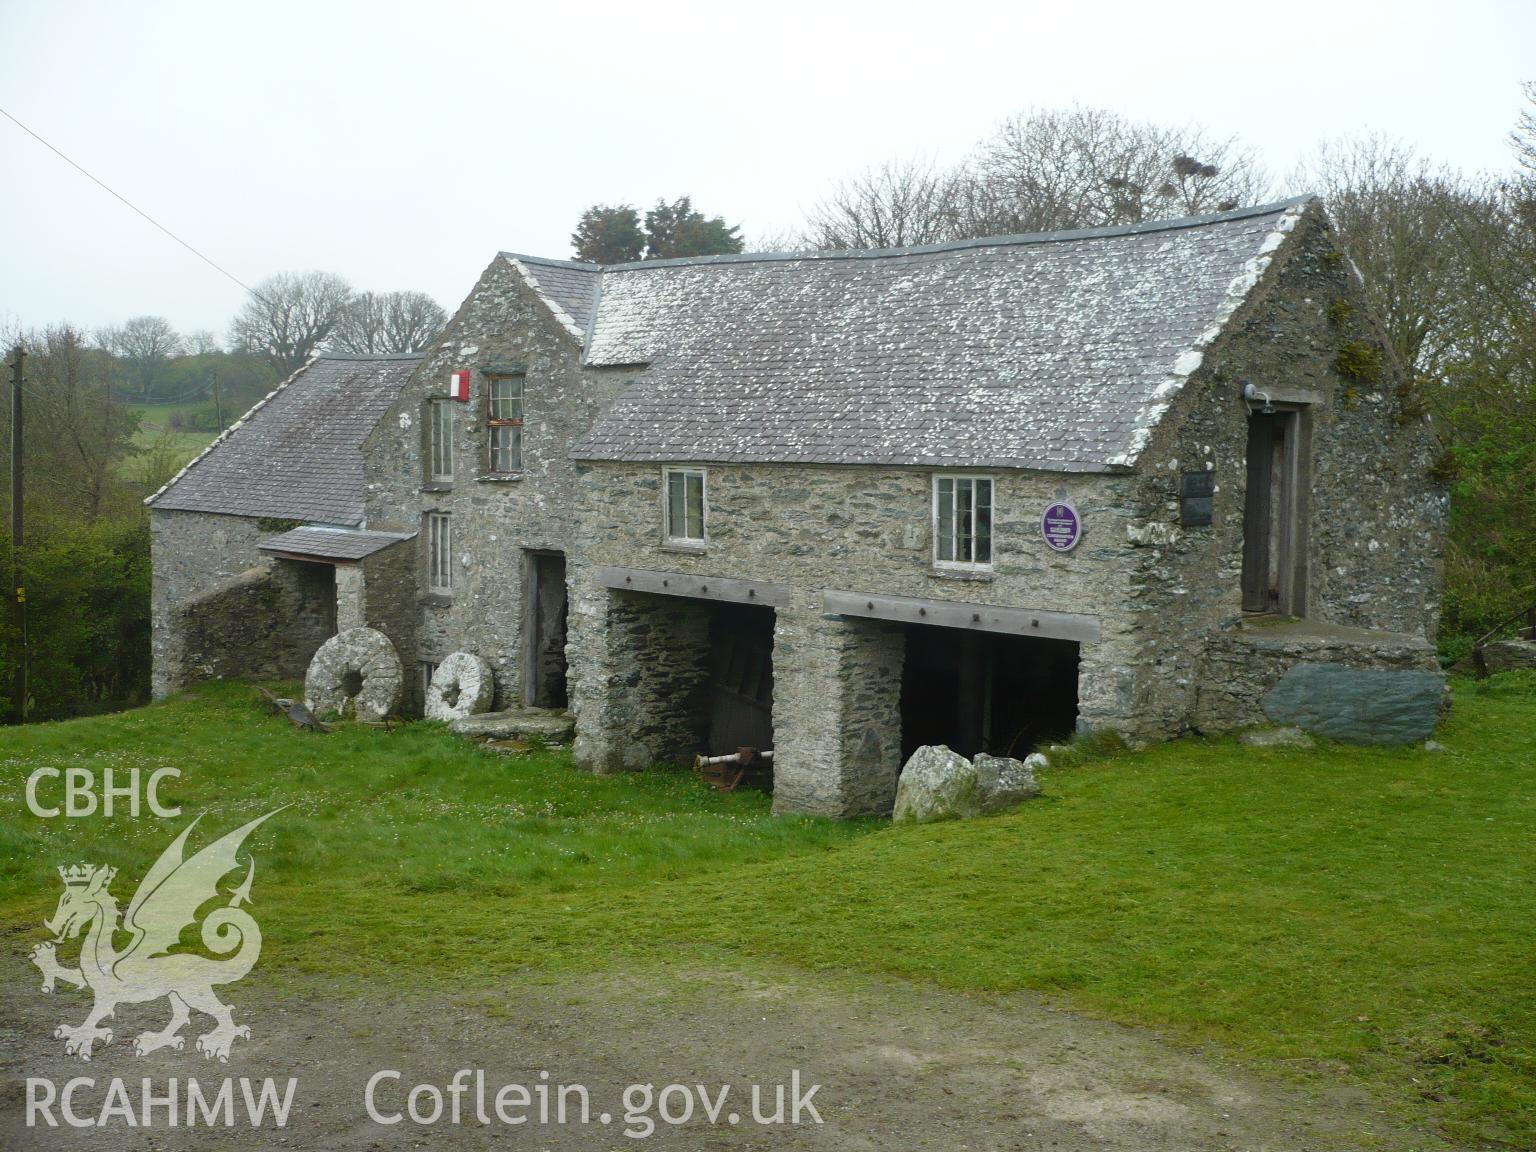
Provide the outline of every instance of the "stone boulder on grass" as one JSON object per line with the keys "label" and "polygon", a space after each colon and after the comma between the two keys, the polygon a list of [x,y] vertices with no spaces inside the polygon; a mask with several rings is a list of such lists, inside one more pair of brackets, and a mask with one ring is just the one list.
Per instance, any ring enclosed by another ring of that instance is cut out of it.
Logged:
{"label": "stone boulder on grass", "polygon": [[896,823],[923,823],[1003,811],[1040,793],[1032,765],[1015,760],[979,754],[972,762],[944,745],[919,747],[901,771],[892,819]]}
{"label": "stone boulder on grass", "polygon": [[1028,757],[1025,761],[979,753],[973,759],[983,803],[982,811],[989,813],[1005,811],[1024,801],[1039,796],[1041,789],[1033,769],[1046,763],[1045,758],[1037,753]]}

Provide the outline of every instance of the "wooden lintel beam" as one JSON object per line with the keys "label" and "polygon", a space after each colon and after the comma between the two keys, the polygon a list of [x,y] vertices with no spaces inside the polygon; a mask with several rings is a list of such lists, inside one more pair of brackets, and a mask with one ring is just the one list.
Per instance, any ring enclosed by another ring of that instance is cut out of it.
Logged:
{"label": "wooden lintel beam", "polygon": [[830,614],[1007,634],[1069,640],[1085,643],[1097,643],[1101,636],[1100,618],[1096,615],[999,606],[942,600],[887,596],[854,592],[828,591],[824,593],[824,608]]}
{"label": "wooden lintel beam", "polygon": [[790,603],[790,587],[784,584],[681,573],[619,567],[603,567],[598,569],[598,581],[602,586],[612,589],[784,608]]}

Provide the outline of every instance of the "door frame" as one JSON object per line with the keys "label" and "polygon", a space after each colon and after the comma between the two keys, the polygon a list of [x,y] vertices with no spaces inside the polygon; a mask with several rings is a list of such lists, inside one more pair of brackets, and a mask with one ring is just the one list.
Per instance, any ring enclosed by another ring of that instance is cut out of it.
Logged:
{"label": "door frame", "polygon": [[[540,561],[558,557],[566,574],[562,589],[562,599],[569,611],[569,568],[567,554],[557,549],[540,549],[524,548],[524,576],[522,592],[522,679],[520,697],[524,708],[541,707],[535,703],[538,695],[539,683],[538,637],[539,633],[539,605],[541,585]],[[567,694],[569,697],[569,681],[567,668]]]}
{"label": "door frame", "polygon": [[[1312,422],[1310,405],[1299,403],[1272,403],[1268,412],[1249,411],[1246,422],[1247,438],[1245,453],[1246,484],[1242,522],[1242,561],[1241,594],[1243,612],[1252,614],[1275,613],[1285,616],[1305,617],[1308,599],[1308,544],[1312,478],[1311,453]],[[1279,453],[1274,451],[1277,432],[1283,433]]]}

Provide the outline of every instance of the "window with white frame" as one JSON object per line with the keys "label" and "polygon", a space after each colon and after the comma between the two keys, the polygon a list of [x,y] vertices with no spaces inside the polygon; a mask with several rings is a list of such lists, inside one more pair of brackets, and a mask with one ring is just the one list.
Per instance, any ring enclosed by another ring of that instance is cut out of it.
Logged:
{"label": "window with white frame", "polygon": [[429,589],[435,593],[446,593],[452,590],[452,546],[450,517],[447,513],[432,512],[427,514]]}
{"label": "window with white frame", "polygon": [[668,542],[683,544],[703,544],[706,539],[705,475],[704,469],[666,469],[665,474],[665,537]]}
{"label": "window with white frame", "polygon": [[519,375],[489,377],[487,386],[488,468],[491,473],[513,473],[522,470],[522,438],[524,419],[524,377]]}
{"label": "window with white frame", "polygon": [[974,476],[935,476],[933,481],[935,562],[938,567],[978,569],[991,568],[992,560],[993,486],[991,478]]}
{"label": "window with white frame", "polygon": [[454,467],[453,454],[454,400],[439,399],[428,402],[428,481],[444,483],[453,481]]}

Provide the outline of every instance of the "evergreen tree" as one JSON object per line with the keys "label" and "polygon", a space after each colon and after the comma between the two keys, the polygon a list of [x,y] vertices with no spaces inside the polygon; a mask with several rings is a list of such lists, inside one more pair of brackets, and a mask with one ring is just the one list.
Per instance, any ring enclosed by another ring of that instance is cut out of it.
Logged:
{"label": "evergreen tree", "polygon": [[615,264],[640,260],[645,244],[645,235],[641,230],[638,212],[630,205],[594,205],[583,213],[571,238],[576,260],[600,264]]}
{"label": "evergreen tree", "polygon": [[693,208],[690,197],[685,196],[670,204],[660,200],[645,216],[646,260],[741,253],[743,247],[739,226],[728,226],[722,217],[707,218]]}

